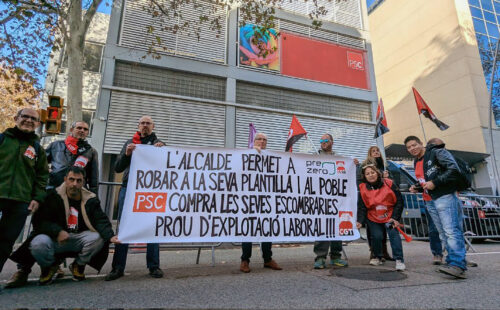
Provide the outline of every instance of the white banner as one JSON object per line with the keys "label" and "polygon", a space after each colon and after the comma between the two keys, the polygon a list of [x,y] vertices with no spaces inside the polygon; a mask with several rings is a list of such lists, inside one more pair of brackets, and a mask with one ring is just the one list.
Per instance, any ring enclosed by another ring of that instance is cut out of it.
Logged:
{"label": "white banner", "polygon": [[138,145],[133,153],[123,211],[119,228],[119,239],[126,243],[148,242],[157,243],[188,242],[239,242],[353,240],[360,238],[356,227],[357,205],[356,168],[352,159],[338,156],[296,154],[263,150],[260,154],[253,149],[233,149],[162,147]]}

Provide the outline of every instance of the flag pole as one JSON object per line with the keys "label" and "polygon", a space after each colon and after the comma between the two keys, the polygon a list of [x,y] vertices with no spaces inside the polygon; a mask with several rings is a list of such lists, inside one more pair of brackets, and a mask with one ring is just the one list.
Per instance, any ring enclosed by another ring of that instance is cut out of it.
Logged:
{"label": "flag pole", "polygon": [[307,139],[310,143],[317,154],[319,154],[319,151],[318,150],[309,136],[306,134]]}
{"label": "flag pole", "polygon": [[427,141],[427,140],[424,127],[421,119],[421,113],[419,113],[419,119],[421,127],[423,132],[424,138],[424,145]]}

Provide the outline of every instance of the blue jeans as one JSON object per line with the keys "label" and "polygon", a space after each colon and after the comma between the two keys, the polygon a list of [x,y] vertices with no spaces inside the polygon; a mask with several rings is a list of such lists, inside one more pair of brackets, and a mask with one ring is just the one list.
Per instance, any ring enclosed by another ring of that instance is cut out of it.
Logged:
{"label": "blue jeans", "polygon": [[456,194],[448,194],[433,200],[434,204],[427,205],[429,213],[439,233],[440,238],[446,247],[447,253],[446,262],[448,265],[458,267],[466,271],[466,262],[465,257],[466,253],[465,246],[465,240],[463,234],[463,212],[461,203]]}
{"label": "blue jeans", "polygon": [[382,242],[386,231],[389,236],[390,243],[392,251],[393,258],[396,260],[400,260],[404,262],[402,242],[401,237],[397,229],[393,228],[387,229],[386,230],[385,223],[379,223],[373,222],[367,219],[366,221],[371,233],[370,232],[371,243],[372,249],[374,253],[374,257],[379,258],[383,258]]}
{"label": "blue jeans", "polygon": [[441,242],[440,235],[439,237],[439,232],[436,227],[430,215],[428,210],[429,206],[430,205],[434,206],[434,201],[430,200],[432,201],[426,201],[424,202],[426,207],[425,209],[426,219],[427,219],[429,239],[431,252],[432,252],[433,256],[438,256],[442,257],[443,255],[443,250],[446,246],[444,242]]}
{"label": "blue jeans", "polygon": [[[116,244],[112,262],[112,268],[118,270],[124,271],[126,264],[129,244],[121,244]],[[147,268],[159,268],[160,263],[159,258],[159,243],[147,243],[147,252],[146,256],[147,264]],[[122,186],[119,193],[118,202],[118,209],[119,207],[118,216],[118,221],[120,221],[124,203],[126,192],[126,187]]]}

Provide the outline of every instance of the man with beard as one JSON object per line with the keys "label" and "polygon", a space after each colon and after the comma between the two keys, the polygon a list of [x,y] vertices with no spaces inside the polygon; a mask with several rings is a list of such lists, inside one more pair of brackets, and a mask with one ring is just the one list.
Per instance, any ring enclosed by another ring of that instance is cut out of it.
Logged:
{"label": "man with beard", "polygon": [[[138,131],[134,134],[133,138],[126,141],[117,160],[115,167],[115,172],[119,173],[124,172],[122,186],[119,193],[118,204],[118,220],[120,220],[125,199],[132,154],[138,144],[142,144],[153,145],[159,147],[166,145],[159,140],[153,131],[154,127],[154,122],[150,116],[144,116],[139,119],[138,127]],[[112,271],[106,276],[105,280],[110,281],[115,280],[123,276],[126,264],[128,249],[128,244],[116,244],[112,264]],[[163,277],[163,271],[159,268],[160,264],[159,259],[159,244],[155,243],[147,243],[147,267],[149,270],[149,275],[154,278],[159,278]]]}
{"label": "man with beard", "polygon": [[[50,190],[40,208],[33,216],[33,233],[10,258],[23,265],[27,262],[35,261],[41,266],[40,284],[45,285],[51,283],[62,259],[69,256],[74,256],[75,260],[69,267],[75,281],[85,280],[84,270],[87,264],[100,271],[107,259],[109,242],[120,243],[112,230],[112,226],[107,216],[102,210],[99,200],[96,195],[83,187],[85,172],[81,167],[70,166],[63,182],[58,188]],[[27,283],[27,274],[24,283],[17,283],[21,286]]]}
{"label": "man with beard", "polygon": [[89,125],[83,121],[73,122],[70,129],[70,133],[65,140],[53,141],[48,147],[46,151],[48,161],[51,165],[48,188],[55,188],[62,184],[65,175],[69,167],[74,166],[80,167],[84,169],[86,173],[85,183],[85,187],[97,195],[98,188],[99,172],[98,156],[97,152],[86,140],[89,133]]}
{"label": "man with beard", "polygon": [[20,110],[14,118],[16,127],[7,129],[0,136],[0,211],[2,215],[0,221],[0,272],[9,256],[16,239],[24,227],[27,216],[31,212],[35,212],[45,196],[45,189],[48,176],[48,166],[45,152],[38,142],[38,136],[33,132],[40,125],[38,112],[30,108],[25,108]]}

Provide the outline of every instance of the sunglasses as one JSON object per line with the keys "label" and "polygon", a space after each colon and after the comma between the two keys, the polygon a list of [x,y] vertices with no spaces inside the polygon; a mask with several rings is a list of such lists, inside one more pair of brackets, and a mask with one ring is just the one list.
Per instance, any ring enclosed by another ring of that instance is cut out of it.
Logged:
{"label": "sunglasses", "polygon": [[34,117],[29,115],[21,114],[20,117],[27,120],[29,119],[35,122],[38,122],[38,117]]}
{"label": "sunglasses", "polygon": [[331,140],[327,139],[322,139],[321,138],[320,143],[327,143]]}

